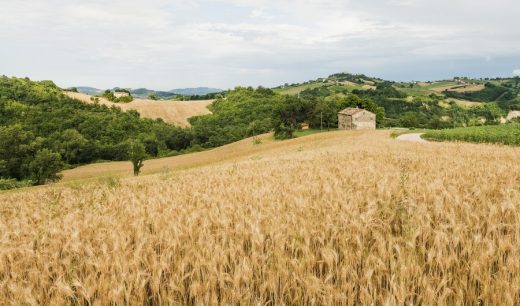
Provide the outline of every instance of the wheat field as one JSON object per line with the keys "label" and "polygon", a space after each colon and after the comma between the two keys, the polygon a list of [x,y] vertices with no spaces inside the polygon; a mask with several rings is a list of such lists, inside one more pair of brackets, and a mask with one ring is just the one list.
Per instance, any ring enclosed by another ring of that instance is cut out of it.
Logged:
{"label": "wheat field", "polygon": [[520,295],[520,149],[502,146],[448,143],[413,143],[396,141],[385,131],[371,132],[335,132],[309,136],[282,142],[264,143],[244,150],[242,155],[190,168],[134,178],[103,178],[87,183],[67,183],[0,194],[0,305],[7,305],[338,305],[519,305]]}
{"label": "wheat field", "polygon": [[[185,127],[189,126],[188,118],[196,116],[204,115],[212,113],[207,108],[214,100],[186,101],[160,101],[144,99],[135,99],[131,102],[127,103],[115,103],[107,100],[107,99],[100,97],[98,102],[109,107],[114,106],[121,108],[122,111],[135,110],[144,118],[155,119],[161,118],[166,122],[178,126]],[[67,96],[89,104],[94,103],[91,99],[91,96],[86,94],[73,92],[64,92]]]}

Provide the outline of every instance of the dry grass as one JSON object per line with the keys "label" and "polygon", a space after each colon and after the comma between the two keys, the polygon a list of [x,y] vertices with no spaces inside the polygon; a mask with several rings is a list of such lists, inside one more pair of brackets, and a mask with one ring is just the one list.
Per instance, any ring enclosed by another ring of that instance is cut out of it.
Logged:
{"label": "dry grass", "polygon": [[[207,151],[145,161],[142,170],[142,174],[151,174],[191,168],[232,160],[237,160],[250,157],[261,152],[279,147],[285,148],[285,143],[279,142],[275,142],[272,134],[257,136],[263,145],[255,145],[252,139],[247,139]],[[88,165],[69,170],[63,171],[63,177],[62,182],[66,182],[78,180],[86,180],[109,176],[133,176],[132,163],[124,162],[111,162]]]}
{"label": "dry grass", "polygon": [[341,132],[306,137],[289,141],[262,144],[249,157],[246,148],[240,157],[202,167],[136,178],[102,180],[85,184],[58,185],[0,195],[0,305],[51,305],[74,304],[86,305],[127,304],[254,305],[296,305],[325,304],[348,305],[512,305],[520,299],[520,149],[489,145],[399,142],[389,138],[389,132]]}
{"label": "dry grass", "polygon": [[[189,126],[187,119],[194,116],[203,115],[211,113],[206,107],[213,102],[213,100],[193,101],[160,101],[141,99],[136,99],[129,103],[113,103],[104,98],[100,98],[99,103],[104,105],[120,107],[122,111],[133,110],[138,111],[143,118],[148,118],[153,119],[162,118],[165,122],[184,127]],[[65,92],[65,94],[72,98],[88,103],[93,103],[90,96],[85,94],[72,92]]]}

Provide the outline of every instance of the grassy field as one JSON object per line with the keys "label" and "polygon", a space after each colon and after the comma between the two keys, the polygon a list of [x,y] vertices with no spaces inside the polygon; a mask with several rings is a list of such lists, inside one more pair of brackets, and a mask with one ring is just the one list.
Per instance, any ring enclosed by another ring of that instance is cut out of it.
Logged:
{"label": "grassy field", "polygon": [[[210,112],[206,107],[213,102],[213,100],[193,101],[160,101],[140,99],[136,99],[129,103],[113,103],[104,98],[100,98],[99,103],[104,105],[120,107],[123,111],[132,110],[138,111],[143,118],[149,118],[153,119],[162,118],[165,122],[184,127],[189,126],[187,119],[194,116],[209,114]],[[74,98],[87,103],[93,103],[91,100],[91,96],[85,94],[72,92],[65,92],[69,97]]]}
{"label": "grassy field", "polygon": [[296,95],[300,93],[305,90],[310,89],[318,88],[325,85],[321,82],[317,82],[315,83],[304,84],[296,86],[291,86],[283,88],[275,89],[274,91],[282,94],[291,95]]}
{"label": "grassy field", "polygon": [[213,159],[230,151],[206,151],[209,156],[196,167],[135,178],[111,178],[76,184],[63,184],[0,194],[0,305],[190,304],[297,305],[313,304],[370,305],[394,304],[453,305],[467,304],[511,305],[520,299],[520,148],[502,146],[449,143],[418,143],[399,142],[389,137],[389,131],[356,132],[340,131],[254,145],[251,140],[236,145],[237,156],[215,163]]}
{"label": "grassy field", "polygon": [[[482,90],[485,86],[481,84],[477,84],[462,86],[457,83],[453,81],[439,81],[441,82],[425,83],[417,83],[413,88],[407,87],[394,87],[398,90],[407,94],[409,103],[413,101],[413,97],[424,97],[432,95],[432,94],[444,96],[443,93],[446,89],[453,91],[459,92],[463,92],[467,91],[469,92]],[[469,101],[460,99],[449,98],[440,102],[440,105],[444,107],[448,107],[450,102],[454,102],[458,105],[464,107],[472,107],[477,106],[481,104],[480,102]]]}
{"label": "grassy field", "polygon": [[490,143],[512,145],[520,145],[520,124],[516,123],[517,124],[508,124],[493,126],[482,126],[461,128],[441,130],[433,130],[427,131],[423,138],[430,140],[443,141],[461,141],[477,143]]}

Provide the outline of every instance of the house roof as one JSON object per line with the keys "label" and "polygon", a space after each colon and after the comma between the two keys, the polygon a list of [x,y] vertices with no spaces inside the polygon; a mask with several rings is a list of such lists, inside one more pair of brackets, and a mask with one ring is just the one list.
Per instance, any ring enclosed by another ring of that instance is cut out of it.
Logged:
{"label": "house roof", "polygon": [[349,115],[353,115],[358,113],[364,111],[364,109],[356,108],[347,108],[339,112],[339,114]]}

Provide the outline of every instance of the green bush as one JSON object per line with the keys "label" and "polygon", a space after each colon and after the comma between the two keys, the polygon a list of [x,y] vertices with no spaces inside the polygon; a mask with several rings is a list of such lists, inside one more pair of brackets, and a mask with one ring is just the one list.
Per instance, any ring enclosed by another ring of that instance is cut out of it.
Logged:
{"label": "green bush", "polygon": [[8,190],[18,188],[28,187],[33,185],[33,181],[28,180],[20,181],[19,181],[15,179],[6,179],[0,178],[0,190]]}

